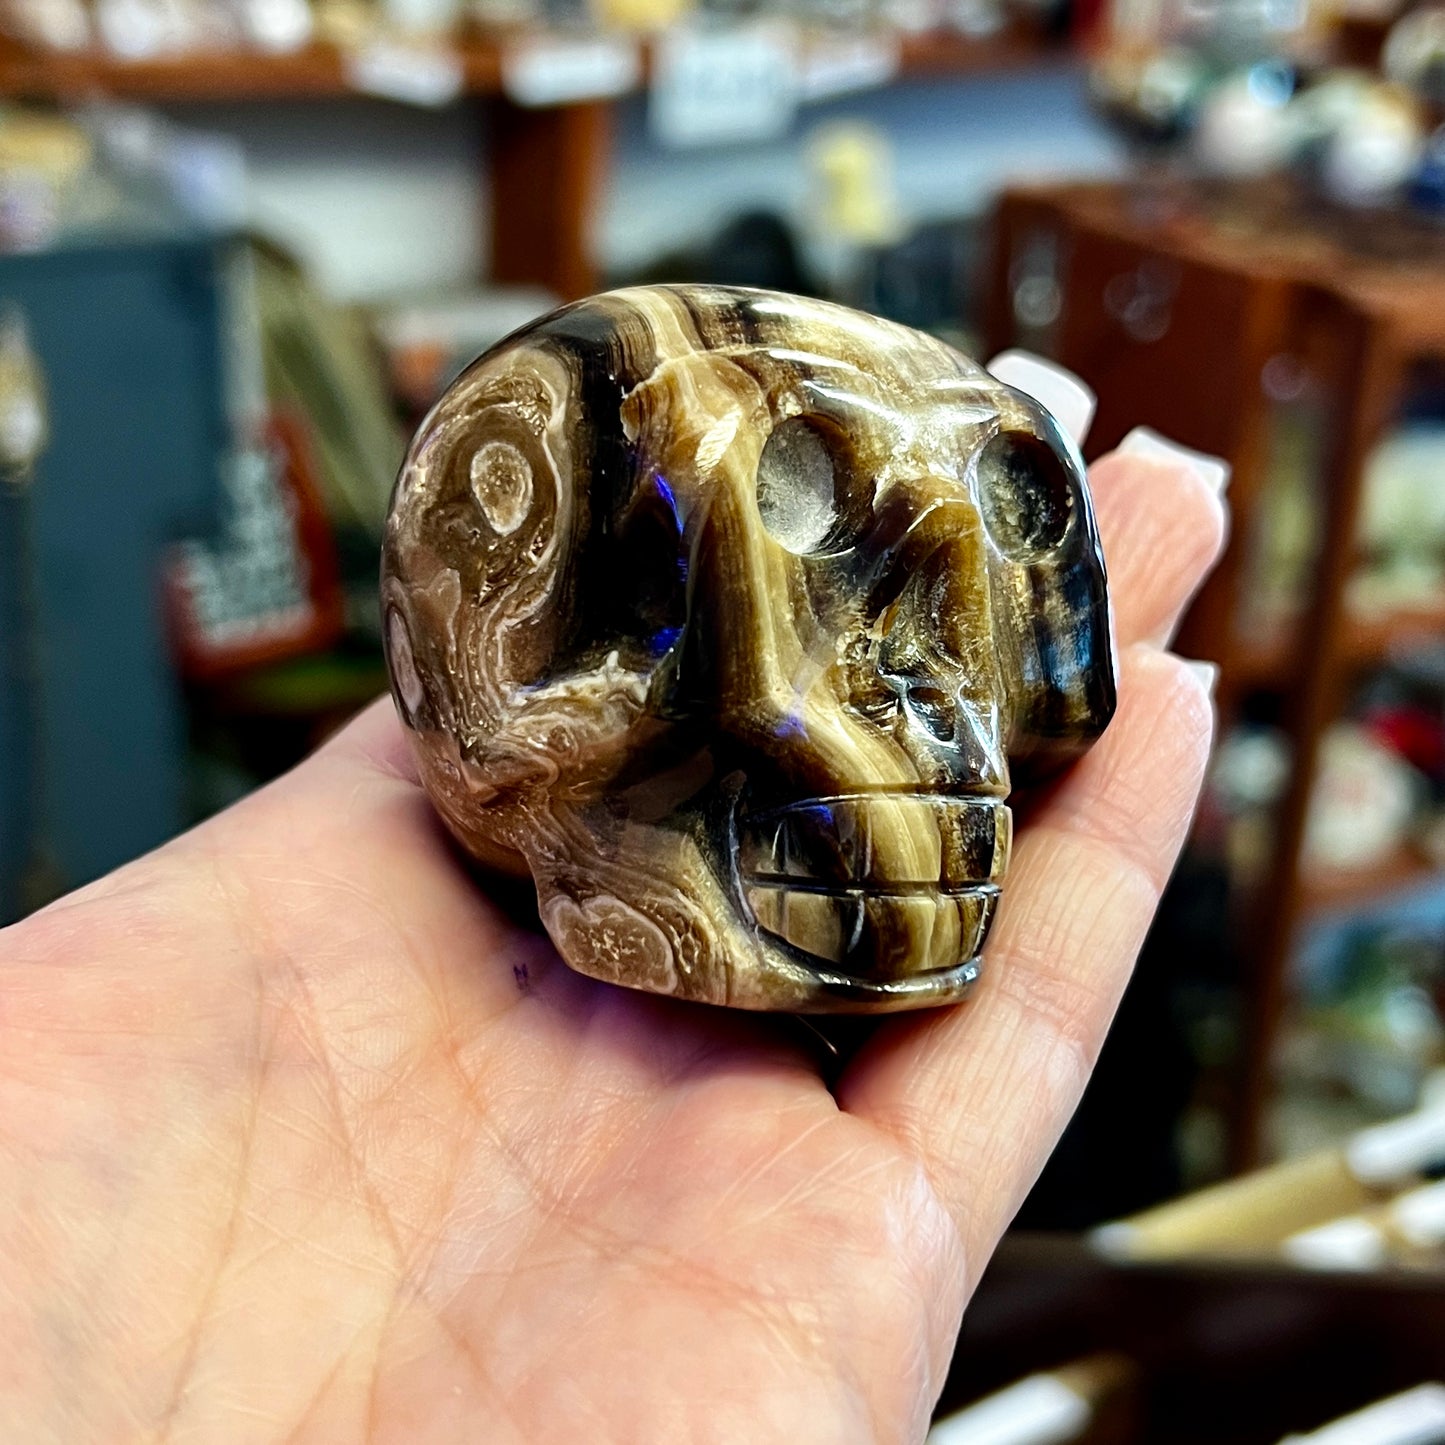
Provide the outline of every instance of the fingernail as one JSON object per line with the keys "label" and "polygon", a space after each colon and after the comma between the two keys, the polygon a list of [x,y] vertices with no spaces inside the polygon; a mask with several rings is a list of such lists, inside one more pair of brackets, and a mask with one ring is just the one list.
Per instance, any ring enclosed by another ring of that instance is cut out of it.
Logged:
{"label": "fingernail", "polygon": [[1138,427],[1131,431],[1120,444],[1118,451],[1123,454],[1137,456],[1169,465],[1184,466],[1215,493],[1222,495],[1228,486],[1231,466],[1223,459],[1171,442],[1149,427]]}
{"label": "fingernail", "polygon": [[986,368],[994,378],[1036,400],[1047,409],[1065,432],[1077,443],[1082,443],[1092,421],[1096,406],[1095,394],[1080,378],[1057,364],[1024,350],[1010,349],[995,357]]}
{"label": "fingernail", "polygon": [[1213,697],[1220,673],[1219,664],[1207,661],[1185,660],[1185,664],[1188,669],[1200,682],[1207,696]]}

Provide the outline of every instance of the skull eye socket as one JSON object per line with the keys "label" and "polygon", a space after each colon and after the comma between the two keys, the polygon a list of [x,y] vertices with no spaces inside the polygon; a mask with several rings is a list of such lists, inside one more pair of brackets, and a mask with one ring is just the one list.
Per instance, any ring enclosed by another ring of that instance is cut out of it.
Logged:
{"label": "skull eye socket", "polygon": [[757,505],[762,523],[773,539],[790,552],[800,555],[818,551],[833,534],[838,520],[837,481],[833,454],[817,428],[804,418],[796,417],[781,421],[771,433],[760,455],[756,480]]}
{"label": "skull eye socket", "polygon": [[1066,463],[1047,441],[1030,433],[1005,431],[991,438],[980,451],[977,463],[978,494],[984,523],[997,548],[1012,561],[1035,561],[1058,546],[1067,532],[1074,512],[1074,485]]}

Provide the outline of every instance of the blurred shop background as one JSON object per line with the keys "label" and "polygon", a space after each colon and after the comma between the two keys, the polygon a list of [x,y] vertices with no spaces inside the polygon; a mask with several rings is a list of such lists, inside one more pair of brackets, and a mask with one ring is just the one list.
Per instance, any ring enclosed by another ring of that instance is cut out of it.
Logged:
{"label": "blurred shop background", "polygon": [[1232,462],[1230,552],[1189,616],[1180,649],[1220,663],[1218,755],[1197,825],[1085,1103],[968,1314],[939,1442],[1445,1442],[1445,552],[1445,6],[1382,0],[0,0],[0,922],[12,920],[165,839],[289,766],[384,686],[375,601],[377,538],[407,432],[466,360],[553,303],[633,280],[712,280],[831,296],[939,333],[981,359],[1017,344],[1060,359],[1098,392],[1091,455],[1140,424]]}

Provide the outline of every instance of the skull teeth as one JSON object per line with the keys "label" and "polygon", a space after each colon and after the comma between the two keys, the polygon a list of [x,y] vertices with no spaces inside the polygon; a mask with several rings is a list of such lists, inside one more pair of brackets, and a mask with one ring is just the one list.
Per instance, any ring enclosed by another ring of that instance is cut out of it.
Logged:
{"label": "skull teeth", "polygon": [[886,978],[955,967],[979,953],[991,921],[1009,852],[1012,819],[1007,806],[995,799],[931,794],[872,793],[809,799],[750,815],[740,821],[738,857],[746,901],[760,927],[784,941],[855,976]]}
{"label": "skull teeth", "polygon": [[870,893],[927,896],[998,884],[1007,866],[1011,832],[1009,808],[995,799],[944,795],[874,793],[809,799],[744,817],[738,825],[738,863],[743,877],[753,883],[784,886],[800,892],[859,890]]}
{"label": "skull teeth", "polygon": [[947,893],[886,894],[852,890],[824,891],[753,882],[745,886],[746,899],[760,927],[797,948],[838,967],[854,977],[896,977],[954,967],[979,953],[996,906],[998,890],[993,884]]}

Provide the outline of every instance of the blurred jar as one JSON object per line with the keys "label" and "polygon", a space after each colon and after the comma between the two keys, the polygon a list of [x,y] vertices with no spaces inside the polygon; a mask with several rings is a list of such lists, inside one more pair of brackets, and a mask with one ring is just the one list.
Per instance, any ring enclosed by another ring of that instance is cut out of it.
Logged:
{"label": "blurred jar", "polygon": [[1304,846],[1307,867],[1336,871],[1358,871],[1379,865],[1404,844],[1427,791],[1424,779],[1404,759],[1355,722],[1337,722],[1326,731],[1321,744],[1319,766],[1310,802]]}
{"label": "blurred jar", "polygon": [[892,147],[882,130],[859,121],[834,121],[819,127],[808,138],[806,152],[811,184],[806,227],[806,244],[810,268],[824,279],[832,295],[845,299],[852,297],[859,278],[862,258],[866,250],[895,243],[902,233],[901,209],[894,184]]}
{"label": "blurred jar", "polygon": [[1196,110],[1206,86],[1204,68],[1196,55],[1181,46],[1145,51],[1120,47],[1104,54],[1090,70],[1090,97],[1106,117],[1134,144],[1154,150],[1176,145],[1193,127]]}
{"label": "blurred jar", "polygon": [[1278,63],[1259,63],[1227,77],[1207,94],[1201,105],[1198,123],[1193,139],[1192,154],[1200,169],[1209,174],[1235,178],[1261,176],[1281,168],[1292,154],[1294,132],[1288,106],[1294,87],[1292,70]]}
{"label": "blurred jar", "polygon": [[1424,152],[1424,131],[1418,107],[1408,93],[1399,88],[1381,85],[1372,88],[1351,121],[1337,132],[1324,152],[1321,174],[1326,189],[1336,199],[1347,205],[1366,206],[1383,204],[1394,198],[1413,177]]}
{"label": "blurred jar", "polygon": [[0,30],[21,43],[38,49],[70,52],[82,50],[91,43],[92,33],[88,10],[81,0],[5,0],[0,6]]}
{"label": "blurred jar", "polygon": [[922,34],[939,28],[943,23],[944,8],[942,0],[876,0],[876,9],[880,20],[886,27],[907,34]]}
{"label": "blurred jar", "polygon": [[461,0],[381,0],[380,14],[385,28],[389,33],[405,38],[432,39],[448,35],[456,29],[462,14]]}
{"label": "blurred jar", "polygon": [[1445,593],[1445,488],[1439,484],[1445,475],[1445,423],[1421,422],[1395,430],[1374,449],[1366,464],[1360,534],[1363,565],[1351,580],[1350,602],[1364,612],[1415,606],[1434,606]]}
{"label": "blurred jar", "polygon": [[1392,27],[1382,51],[1382,67],[1388,79],[1408,88],[1425,102],[1437,107],[1445,107],[1445,6],[1426,6],[1408,13]]}
{"label": "blurred jar", "polygon": [[238,24],[245,41],[256,49],[273,54],[290,53],[302,48],[310,42],[314,33],[313,13],[307,0],[234,0]]}
{"label": "blurred jar", "polygon": [[96,31],[105,49],[124,59],[137,60],[206,48],[222,48],[237,41],[230,17],[189,0],[96,0],[94,15]]}
{"label": "blurred jar", "polygon": [[944,22],[951,28],[971,38],[982,39],[996,34],[1005,27],[1006,14],[1001,0],[945,0],[943,11]]}

